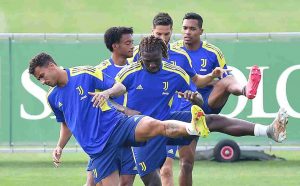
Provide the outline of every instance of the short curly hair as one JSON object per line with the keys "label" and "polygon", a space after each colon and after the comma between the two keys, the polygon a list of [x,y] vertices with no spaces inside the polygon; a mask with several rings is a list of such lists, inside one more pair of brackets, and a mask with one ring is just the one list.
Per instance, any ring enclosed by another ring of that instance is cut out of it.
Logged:
{"label": "short curly hair", "polygon": [[40,53],[31,59],[29,63],[29,72],[30,74],[34,74],[36,66],[37,67],[44,67],[48,66],[50,62],[56,65],[57,65],[53,59],[49,54],[43,52],[41,53]]}
{"label": "short curly hair", "polygon": [[113,47],[111,46],[115,43],[119,43],[121,39],[122,35],[127,34],[133,34],[133,30],[132,27],[111,27],[105,32],[104,36],[104,40],[107,48],[112,52],[113,52]]}

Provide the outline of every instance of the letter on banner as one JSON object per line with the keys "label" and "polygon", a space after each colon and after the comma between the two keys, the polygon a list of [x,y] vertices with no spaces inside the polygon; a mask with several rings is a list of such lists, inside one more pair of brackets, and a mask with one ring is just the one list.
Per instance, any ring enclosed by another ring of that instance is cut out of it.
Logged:
{"label": "letter on banner", "polygon": [[276,92],[276,96],[280,107],[284,107],[287,111],[288,113],[291,117],[300,118],[300,113],[296,112],[290,105],[287,96],[287,91],[286,93],[287,87],[286,89],[287,81],[289,76],[293,71],[298,70],[300,69],[300,65],[295,65],[286,69],[280,76],[277,83]]}
{"label": "letter on banner", "polygon": [[22,74],[21,78],[21,82],[25,89],[32,95],[36,98],[42,103],[44,108],[42,113],[37,115],[33,115],[26,112],[23,104],[20,105],[20,114],[21,118],[22,118],[30,120],[37,120],[45,118],[52,112],[48,105],[46,98],[46,96],[47,92],[32,82],[30,78],[30,75],[27,68]]}

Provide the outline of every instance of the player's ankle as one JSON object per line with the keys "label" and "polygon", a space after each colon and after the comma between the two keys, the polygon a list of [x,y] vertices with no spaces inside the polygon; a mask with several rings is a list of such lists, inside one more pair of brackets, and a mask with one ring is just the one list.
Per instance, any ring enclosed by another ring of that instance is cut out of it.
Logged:
{"label": "player's ankle", "polygon": [[267,126],[259,124],[255,124],[254,129],[254,136],[267,136],[267,131],[269,127],[270,126]]}
{"label": "player's ankle", "polygon": [[193,124],[190,123],[186,125],[186,130],[189,135],[198,135],[198,133],[194,127]]}

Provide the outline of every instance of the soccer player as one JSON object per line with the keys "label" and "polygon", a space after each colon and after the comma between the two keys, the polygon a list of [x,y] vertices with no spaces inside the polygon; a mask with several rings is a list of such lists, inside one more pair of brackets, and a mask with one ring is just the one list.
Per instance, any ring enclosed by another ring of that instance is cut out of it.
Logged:
{"label": "soccer player", "polygon": [[[192,62],[187,52],[176,45],[170,44],[169,43],[172,33],[173,21],[169,14],[165,13],[159,13],[154,17],[153,21],[153,25],[152,34],[164,40],[168,47],[168,59],[164,58],[165,61],[178,65],[186,71],[192,80],[191,85],[191,90],[196,91],[195,83],[199,88],[200,77],[195,71],[192,67]],[[192,180],[192,174],[193,162],[197,141],[195,140],[188,146],[182,146],[179,148],[180,162],[181,167],[180,178],[179,176],[181,185],[190,185]],[[172,168],[173,160],[175,157],[177,146],[167,146],[168,156],[161,170],[162,181],[164,185],[173,185],[173,177]],[[189,101],[182,100],[177,97],[179,96],[174,96],[174,99],[172,107],[172,111],[186,111],[190,109],[191,105]],[[138,46],[134,52],[134,56],[131,61],[136,61],[139,59]],[[238,84],[230,84],[234,87],[238,87],[243,88]],[[226,77],[227,73],[224,73]],[[189,180],[191,181],[184,181]]]}
{"label": "soccer player", "polygon": [[[133,48],[134,48],[132,35],[134,30],[130,27],[112,27],[105,31],[104,38],[105,44],[108,50],[112,53],[110,58],[102,62],[98,65],[96,67],[106,74],[114,78],[119,71],[128,64],[127,59],[133,56]],[[135,176],[137,172],[135,164],[132,153],[131,147],[123,147],[122,150],[122,159],[121,157],[122,162],[120,170],[120,186],[132,186],[134,181]],[[130,109],[126,107],[118,106],[123,104],[124,100],[124,96],[120,96],[112,100],[117,104],[113,104],[118,110],[128,115],[136,115],[140,113]],[[92,170],[88,170],[88,174],[87,185],[94,185],[93,181]]]}
{"label": "soccer player", "polygon": [[[231,76],[226,77],[228,73],[224,73],[224,78],[216,82],[214,89],[215,89],[210,99],[210,104],[217,105],[219,102],[224,105],[230,94],[239,95],[247,95],[245,90],[252,90],[247,92],[250,99],[254,98],[260,78],[260,73],[258,68],[254,66],[250,73],[251,75],[248,82],[248,89],[242,86]],[[181,185],[191,185],[192,181],[192,171],[196,145],[196,139],[188,146],[183,146],[179,148],[181,171],[179,176]],[[192,61],[188,53],[176,44],[168,45],[169,51],[168,49],[169,57],[168,62],[174,63],[187,71],[193,81],[191,84],[191,89],[196,90],[197,81],[194,70],[189,66],[193,66]],[[167,43],[169,43],[171,37],[173,22],[171,17],[166,13],[158,13],[153,20],[153,25],[152,34],[163,39]],[[161,170],[162,179],[167,184],[172,185],[172,163],[175,155],[175,154],[169,156]],[[183,100],[175,96],[172,108],[174,111],[178,110],[182,111],[190,109],[191,105],[188,101]],[[205,59],[205,63],[209,64],[212,68],[221,67],[227,70],[227,68],[224,58],[220,63],[216,60],[213,63]],[[222,108],[215,110],[219,112],[211,112],[212,110],[208,104],[208,100],[205,96],[203,108],[208,114],[213,113],[219,113]],[[209,51],[214,54],[207,58],[211,60],[220,59],[220,57],[213,56],[217,52],[221,54],[220,51],[211,52],[213,49]],[[176,152],[177,147],[167,146],[167,152]],[[212,69],[211,69],[205,73],[198,73],[204,75],[210,73]],[[210,88],[213,86],[208,86],[202,89]],[[201,60],[197,60],[199,66]],[[135,60],[139,57],[136,54]],[[204,71],[207,69],[200,69]],[[254,81],[251,80],[255,77]]]}
{"label": "soccer player", "polygon": [[[129,117],[118,111],[106,100],[110,97],[115,97],[123,94],[126,90],[124,86],[120,83],[116,83],[112,78],[93,67],[83,66],[66,69],[59,68],[51,56],[45,53],[41,53],[32,58],[29,64],[29,73],[42,83],[53,88],[49,91],[48,98],[48,102],[56,117],[57,122],[61,122],[60,135],[57,146],[53,152],[53,160],[56,165],[59,163],[63,149],[72,135],[73,135],[83,149],[91,158],[91,168],[93,172],[95,183],[102,183],[103,186],[119,184],[119,168],[121,147],[126,146],[139,146],[144,145],[147,140],[157,136],[165,136],[173,138],[200,134],[205,124],[204,112],[198,107],[193,107],[193,116],[192,123],[187,123],[173,120],[163,121],[157,120],[147,116],[140,115],[136,115]],[[101,98],[100,105],[91,103],[95,100]],[[101,94],[91,93],[96,90],[101,90]]]}
{"label": "soccer player", "polygon": [[[141,57],[141,60],[128,66],[121,70],[117,76],[117,81],[124,84],[128,93],[128,101],[127,106],[131,108],[139,111],[143,114],[147,114],[156,118],[165,119],[172,117],[172,119],[186,120],[190,119],[188,112],[179,112],[171,113],[171,106],[172,98],[178,88],[187,87],[181,85],[182,81],[182,78],[185,79],[185,84],[189,84],[189,76],[179,67],[162,61],[162,56],[167,57],[167,47],[161,39],[153,36],[143,38],[139,47],[139,53]],[[152,181],[157,180],[155,177],[155,169],[159,169],[163,162],[163,157],[165,150],[160,143],[166,144],[168,142],[162,140],[155,142],[148,141],[147,145],[143,147],[134,148],[134,153],[139,173],[142,177],[142,179],[147,186]],[[231,119],[217,115],[206,115],[208,128],[212,131],[224,133],[235,136],[254,135],[254,130],[255,126],[260,125],[237,119]],[[269,134],[276,141],[281,142],[285,137],[285,125],[287,121],[287,116],[285,110],[280,110],[278,116],[268,128],[265,135]],[[160,157],[162,161],[158,161]]]}
{"label": "soccer player", "polygon": [[[138,62],[122,70],[117,76],[117,81],[121,82],[126,86],[128,94],[126,107],[127,106],[139,111],[143,114],[162,120],[169,119],[174,119],[184,121],[191,121],[191,114],[188,112],[182,112],[170,113],[170,106],[174,95],[176,91],[184,92],[189,89],[190,80],[188,75],[180,67],[167,63],[162,63],[162,50],[166,58],[167,47],[162,40],[153,36],[151,36],[143,39],[140,46],[146,47],[145,52],[141,51],[143,63]],[[135,158],[139,173],[145,185],[154,184],[158,184],[159,180],[159,176],[157,176],[157,172],[165,160],[166,156],[165,146],[169,140],[163,137],[157,137],[148,141],[145,147],[139,148],[133,148]],[[211,76],[203,77],[203,82],[208,82],[212,80]],[[211,75],[217,78],[223,72],[216,73],[218,69]]]}
{"label": "soccer player", "polygon": [[[227,67],[223,53],[215,46],[205,41],[202,41],[200,36],[203,32],[202,26],[203,20],[201,16],[195,13],[187,13],[183,19],[182,26],[183,40],[177,41],[174,45],[175,48],[180,48],[186,51],[191,58],[192,66],[198,74],[204,75],[210,73],[214,68],[219,67],[227,69]],[[201,108],[202,108],[206,114],[219,114],[227,101],[229,96],[232,94],[238,96],[242,95],[247,97],[249,99],[255,98],[258,86],[261,78],[261,74],[260,70],[257,66],[253,66],[250,72],[249,78],[246,86],[241,86],[237,81],[234,76],[225,73],[224,78],[217,80],[209,86],[203,87],[197,87],[197,91],[201,93],[204,103]],[[181,153],[186,159],[186,169],[181,170],[181,185],[192,185],[191,179],[193,163],[191,160],[193,157],[191,151],[194,151],[194,147],[188,149],[188,147],[182,149]],[[263,126],[257,125],[255,129],[255,135],[259,135],[262,131],[266,131],[267,126]],[[190,108],[189,103],[181,99],[181,106],[180,110],[188,109]]]}
{"label": "soccer player", "polygon": [[[168,13],[159,13],[153,18],[152,27],[152,34],[155,36],[160,38],[164,40],[168,47],[168,59],[164,59],[166,61],[179,66],[185,70],[192,79],[195,83],[196,79],[196,73],[191,66],[191,61],[187,53],[183,50],[173,47],[170,43],[170,39],[172,35],[173,21]],[[165,186],[173,186],[174,184],[173,173],[172,168],[173,170],[173,163],[177,150],[177,146],[167,146],[166,149],[167,153],[167,157],[160,171],[162,180],[162,184]],[[188,110],[180,108],[182,102],[189,106],[191,105],[188,101],[181,101],[176,94],[172,105],[172,111],[183,111]],[[197,140],[196,139],[191,142],[189,146],[196,147]],[[180,156],[181,165],[185,165],[184,161],[186,161],[184,157]],[[192,86],[193,82],[191,82],[191,88],[194,92],[196,89]],[[185,146],[181,146],[184,148],[180,152],[184,150]],[[194,153],[193,151],[189,153]],[[136,57],[137,59],[137,54]]]}

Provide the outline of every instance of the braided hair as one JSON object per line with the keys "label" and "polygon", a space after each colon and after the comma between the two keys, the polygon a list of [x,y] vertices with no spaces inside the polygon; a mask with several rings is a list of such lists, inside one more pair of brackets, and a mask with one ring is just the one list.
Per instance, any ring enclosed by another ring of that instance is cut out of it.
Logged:
{"label": "braided hair", "polygon": [[141,57],[142,52],[151,52],[155,51],[159,49],[161,49],[162,53],[162,57],[164,58],[168,58],[168,48],[164,41],[161,39],[152,35],[149,36],[145,37],[141,40],[141,41],[139,45],[139,54]]}

